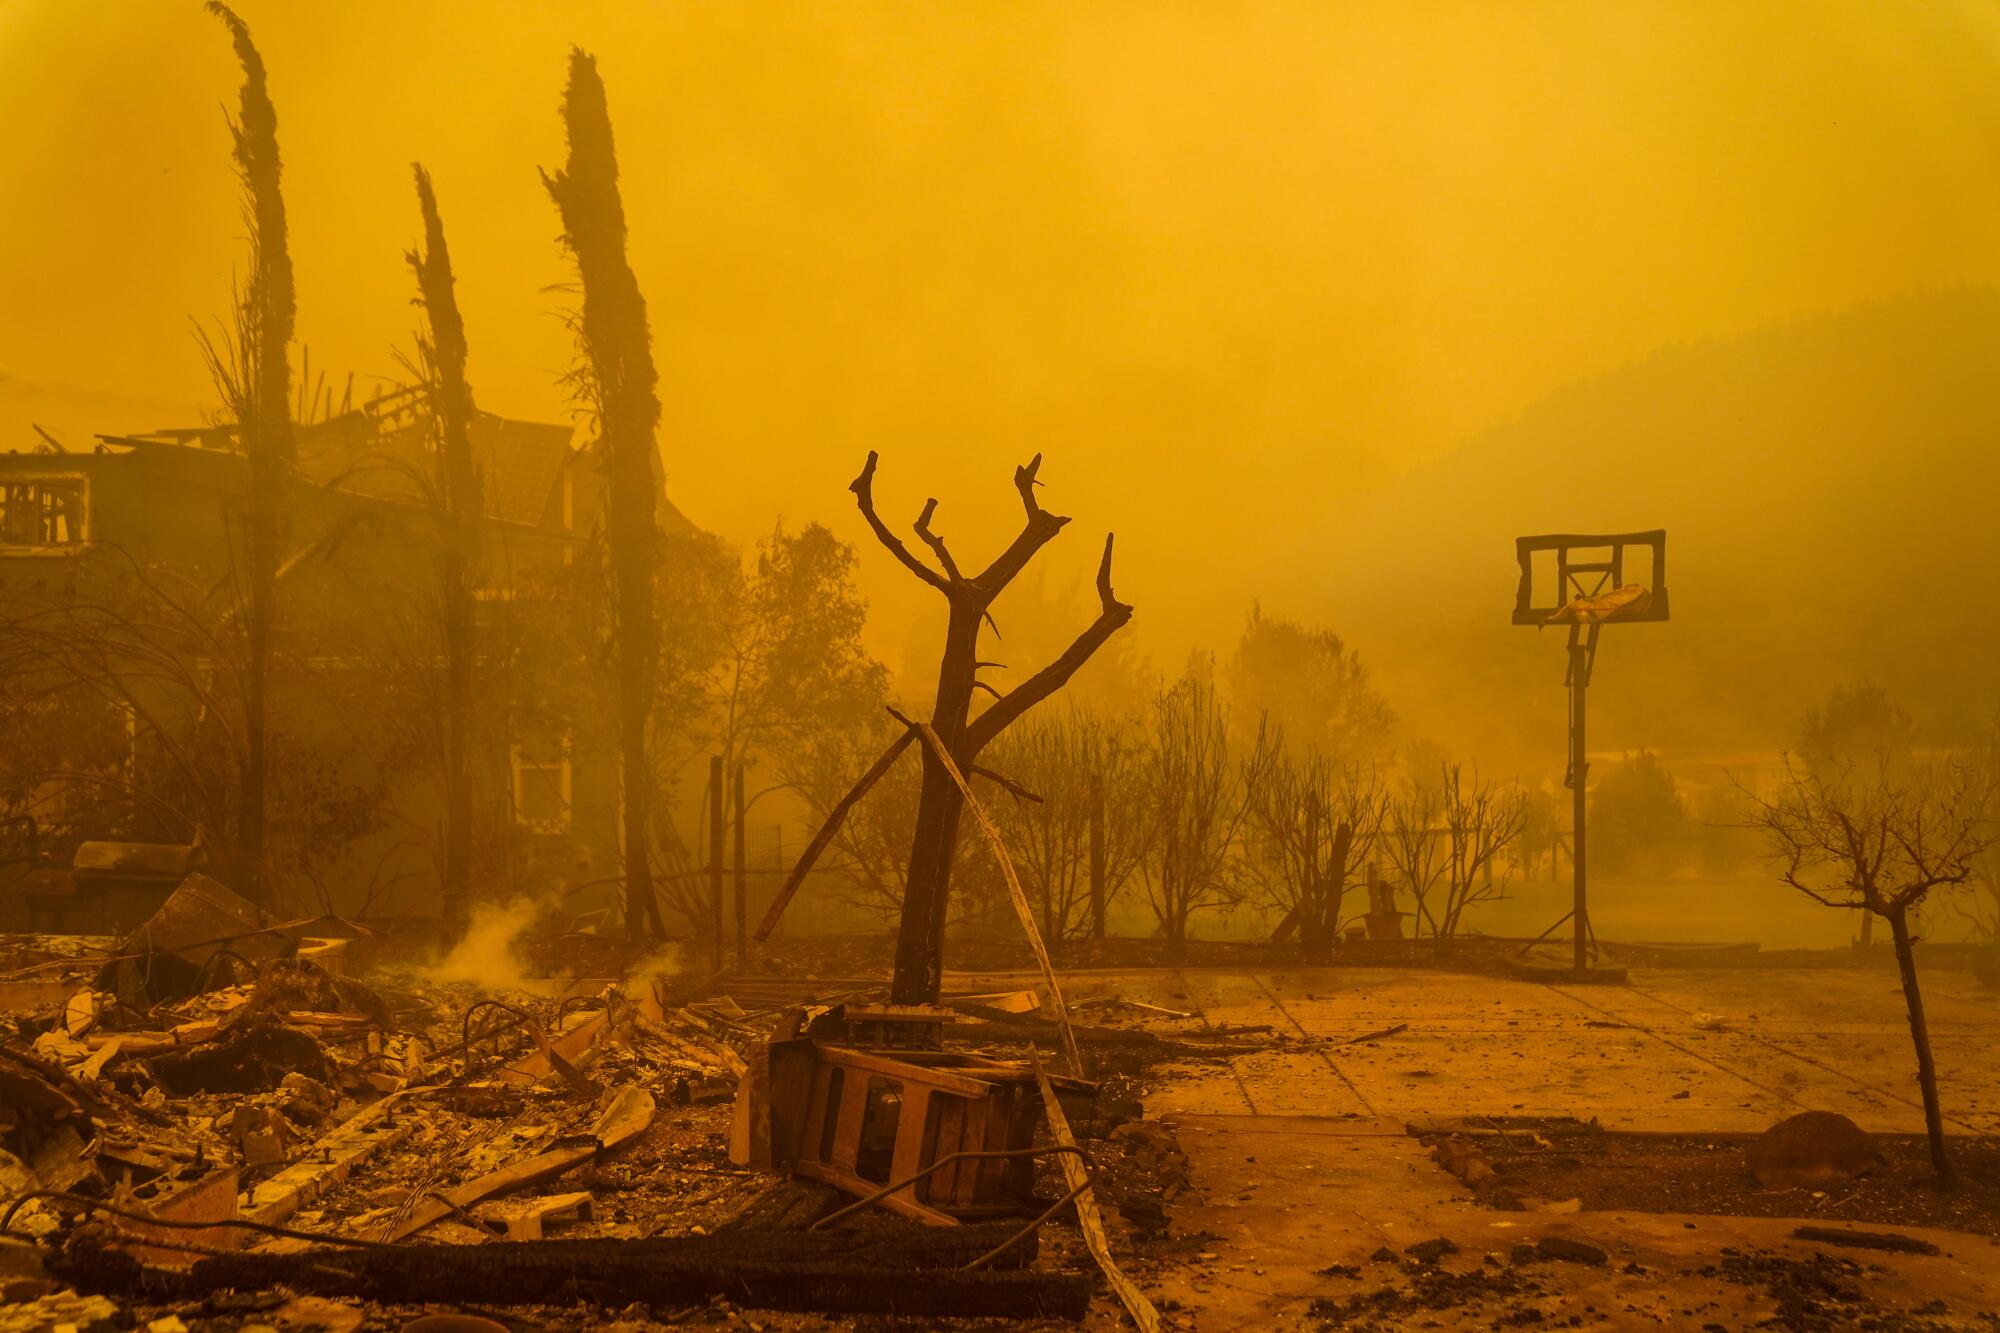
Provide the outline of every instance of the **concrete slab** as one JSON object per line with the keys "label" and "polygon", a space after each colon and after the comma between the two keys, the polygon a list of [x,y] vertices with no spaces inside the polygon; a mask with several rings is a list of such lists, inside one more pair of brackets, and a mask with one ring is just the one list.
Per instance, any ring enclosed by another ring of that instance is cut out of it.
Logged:
{"label": "concrete slab", "polygon": [[[1078,994],[1107,993],[1193,1012],[1196,1019],[1145,1021],[1158,1032],[1265,1023],[1297,1040],[1336,1041],[1403,1023],[1406,1031],[1377,1043],[1307,1050],[1273,1048],[1162,1071],[1152,1092],[1160,1108],[1199,1113],[1302,1113],[1419,1118],[1490,1114],[1594,1116],[1609,1127],[1640,1130],[1757,1130],[1802,1108],[1835,1110],[1876,1131],[1918,1132],[1923,1122],[1901,992],[1892,974],[1849,969],[1634,970],[1630,987],[1570,987],[1418,969],[1329,968],[1222,971],[1161,969],[1068,974],[1064,984]],[[1991,1057],[2000,1033],[2000,1005],[1963,974],[1940,972],[1926,977],[1926,999],[1946,1110],[1954,1133],[2000,1133],[2000,1062]],[[998,989],[1016,977],[980,977]]]}
{"label": "concrete slab", "polygon": [[[1499,1213],[1481,1208],[1391,1120],[1319,1120],[1302,1117],[1185,1114],[1176,1119],[1199,1199],[1173,1207],[1175,1230],[1207,1233],[1215,1238],[1192,1266],[1166,1271],[1150,1289],[1157,1300],[1177,1303],[1179,1326],[1207,1333],[1317,1327],[1308,1312],[1315,1299],[1339,1300],[1405,1281],[1397,1265],[1370,1260],[1384,1246],[1400,1255],[1411,1244],[1442,1236],[1460,1248],[1442,1262],[1452,1271],[1502,1272],[1513,1246],[1555,1235],[1586,1239],[1610,1253],[1605,1266],[1541,1262],[1529,1269],[1538,1293],[1421,1312],[1408,1325],[1442,1329],[1491,1329],[1499,1318],[1535,1309],[1537,1327],[1562,1325],[1574,1318],[1588,1328],[1749,1328],[1771,1318],[1777,1306],[1764,1286],[1739,1284],[1712,1270],[1732,1250],[1762,1249],[1805,1260],[1820,1248],[1788,1239],[1796,1220],[1597,1213]],[[1851,1253],[1868,1271],[1854,1283],[1877,1307],[1907,1311],[1941,1300],[1952,1317],[1932,1327],[1987,1327],[1980,1315],[2000,1307],[2000,1243],[1946,1232],[1895,1228],[1940,1244],[1937,1257]],[[1335,1264],[1359,1269],[1358,1277],[1326,1273]]]}

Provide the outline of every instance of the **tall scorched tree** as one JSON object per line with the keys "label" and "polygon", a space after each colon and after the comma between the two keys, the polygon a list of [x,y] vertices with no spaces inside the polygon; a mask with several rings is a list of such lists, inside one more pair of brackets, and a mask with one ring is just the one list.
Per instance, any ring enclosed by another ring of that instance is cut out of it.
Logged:
{"label": "tall scorched tree", "polygon": [[277,598],[277,577],[296,456],[291,408],[288,353],[295,321],[295,299],[274,107],[269,95],[265,65],[245,22],[219,0],[210,0],[205,8],[227,26],[244,76],[237,116],[230,120],[234,159],[242,189],[250,255],[249,276],[238,290],[233,330],[201,341],[212,376],[235,423],[248,470],[246,641],[246,752],[237,817],[237,844],[243,888],[252,900],[268,906],[271,896],[265,869],[266,793],[269,765],[268,687]]}
{"label": "tall scorched tree", "polygon": [[660,410],[645,302],[626,254],[626,224],[605,89],[593,55],[573,48],[562,108],[569,152],[564,168],[541,176],[564,224],[562,242],[575,260],[582,304],[574,322],[581,356],[576,386],[596,417],[598,458],[605,485],[605,514],[617,683],[622,787],[622,840],[628,935],[642,939],[647,922],[664,935],[648,860],[652,803],[649,731],[659,652],[659,633],[654,597],[656,563],[662,545],[657,513],[663,487],[656,437]]}

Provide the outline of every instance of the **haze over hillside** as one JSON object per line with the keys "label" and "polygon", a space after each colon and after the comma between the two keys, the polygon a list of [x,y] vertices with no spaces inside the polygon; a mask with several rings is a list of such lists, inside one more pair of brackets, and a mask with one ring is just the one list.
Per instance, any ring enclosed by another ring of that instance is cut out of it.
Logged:
{"label": "haze over hillside", "polygon": [[[732,541],[754,541],[779,513],[862,537],[846,488],[870,448],[882,451],[881,503],[901,531],[936,494],[940,529],[967,551],[999,549],[1016,529],[1011,469],[1041,449],[1049,503],[1078,521],[1046,557],[1052,578],[1089,584],[1102,531],[1119,532],[1120,589],[1156,662],[1176,665],[1190,644],[1232,638],[1253,596],[1273,607],[1325,598],[1329,624],[1348,621],[1329,591],[1355,573],[1319,559],[1365,489],[1580,377],[1610,372],[1659,348],[1924,289],[2000,283],[2000,99],[1992,73],[2000,14],[1992,5],[1890,6],[1858,0],[1458,6],[1265,0],[1245,5],[1014,3],[746,5],[296,3],[240,0],[272,75],[297,276],[299,345],[337,386],[355,371],[358,394],[395,376],[413,322],[404,253],[418,234],[408,163],[434,172],[467,318],[471,380],[482,407],[530,420],[559,419],[572,352],[555,218],[537,170],[560,161],[563,58],[571,42],[600,54],[616,119],[634,267],[649,302],[665,407],[660,444],[675,504]],[[0,141],[0,169],[27,205],[0,215],[0,365],[21,379],[212,408],[215,398],[189,325],[226,312],[244,240],[222,106],[238,86],[232,55],[196,2],[18,0],[0,7],[0,109],[29,132]],[[932,594],[876,552],[861,562],[886,659]],[[188,421],[188,408],[118,414],[81,403],[35,417],[65,436]],[[0,448],[33,446],[0,401]],[[1757,443],[1814,437],[1809,426],[1748,432]],[[1393,590],[1398,559],[1357,580]],[[1639,438],[1607,410],[1605,438]],[[1814,421],[1815,394],[1787,398]]]}
{"label": "haze over hillside", "polygon": [[1418,733],[1466,738],[1462,749],[1557,754],[1563,718],[1561,633],[1510,627],[1514,536],[1547,531],[1668,528],[1672,623],[1607,630],[1593,700],[1593,747],[1716,755],[1790,743],[1800,713],[1836,682],[1870,676],[1910,702],[1925,739],[1942,744],[1986,722],[2000,694],[1990,582],[2000,544],[1991,520],[2000,485],[2000,396],[1992,391],[2000,354],[2000,293],[1985,289],[1925,293],[1733,337],[1664,350],[1631,367],[1563,389],[1388,488],[1350,524],[1330,524],[1312,558],[1328,572],[1322,614],[1362,648]]}

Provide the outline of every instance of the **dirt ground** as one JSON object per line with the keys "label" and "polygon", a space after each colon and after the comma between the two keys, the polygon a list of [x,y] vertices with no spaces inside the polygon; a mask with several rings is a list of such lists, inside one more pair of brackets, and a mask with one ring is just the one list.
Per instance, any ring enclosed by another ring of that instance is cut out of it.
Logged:
{"label": "dirt ground", "polygon": [[1847,1223],[1941,1227],[1991,1237],[2000,1235],[2000,1139],[1953,1139],[1950,1158],[1960,1177],[1955,1189],[1936,1185],[1924,1136],[1878,1135],[1875,1142],[1888,1161],[1868,1176],[1811,1186],[1767,1189],[1744,1169],[1744,1155],[1753,1135],[1635,1135],[1606,1131],[1581,1122],[1492,1118],[1495,1128],[1472,1140],[1501,1174],[1481,1199],[1509,1206],[1515,1198],[1579,1198],[1587,1210],[1612,1209],[1800,1218]]}
{"label": "dirt ground", "polygon": [[[1590,1328],[2000,1330],[2000,998],[1965,973],[1939,969],[1925,978],[1945,1108],[1965,1187],[1947,1196],[1929,1184],[1907,1031],[1893,974],[1836,965],[1701,970],[1635,967],[1626,986],[1546,985],[1477,971],[1382,965],[1303,969],[1220,952],[1188,967],[1073,968],[1062,979],[1108,1102],[1138,1102],[1164,1137],[1088,1140],[1104,1171],[1103,1206],[1120,1262],[1177,1330]],[[591,1235],[639,1239],[714,1230],[768,1182],[726,1162],[727,1086],[621,1044],[601,1057],[597,1077],[652,1087],[661,1106],[649,1129],[618,1152],[544,1187],[592,1193]],[[309,1227],[353,1224],[423,1199],[498,1133],[550,1132],[540,1094],[518,1090],[417,1120],[403,1150],[345,1181],[294,1219]],[[1869,1178],[1816,1189],[1763,1191],[1742,1165],[1745,1138],[1802,1109],[1838,1110],[1880,1137],[1889,1162]],[[771,1329],[917,1329],[935,1321],[824,1318],[710,1304],[684,1309],[522,1308],[498,1291],[486,1311],[515,1329],[646,1329],[688,1325]],[[240,1293],[193,1308],[126,1304],[125,1328],[173,1315],[196,1333],[272,1328],[399,1329],[420,1307],[342,1308],[311,1324],[312,1298]],[[771,977],[733,983],[752,1010],[790,985],[802,994],[871,987],[864,960],[804,951]],[[1020,1056],[1031,1038],[1054,1050],[1043,1020],[1001,1013],[960,1023],[953,1042]],[[1480,1143],[1503,1175],[1506,1194],[1470,1190],[1433,1160],[1428,1145],[1452,1135]],[[1794,1238],[1801,1223],[1892,1230],[1936,1252],[1893,1253]],[[1044,1228],[1039,1268],[1092,1273],[1073,1222]],[[1006,992],[1035,986],[1035,974],[1010,971],[949,973],[948,993]],[[1084,1329],[1130,1327],[1101,1284]],[[483,1244],[479,1229],[447,1217],[425,1239]]]}
{"label": "dirt ground", "polygon": [[[1662,1150],[1651,1191],[1611,1183],[1621,1161],[1608,1146],[1577,1181],[1535,1180],[1544,1196],[1519,1213],[1492,1210],[1437,1166],[1411,1129],[1566,1116],[1610,1130],[1667,1133],[1686,1146],[1758,1131],[1799,1109],[1839,1110],[1876,1134],[1915,1134],[1922,1123],[1906,1029],[1893,979],[1858,970],[1634,971],[1630,986],[1555,986],[1425,970],[1182,971],[1075,973],[1066,984],[1081,1004],[1100,993],[1189,1012],[1186,1020],[1147,1015],[1143,1025],[1161,1033],[1270,1025],[1269,1041],[1236,1054],[1158,1065],[1144,1090],[1148,1112],[1176,1125],[1198,1195],[1172,1211],[1171,1231],[1206,1238],[1190,1262],[1148,1275],[1184,1326],[1206,1330],[1288,1328],[1474,1328],[1556,1326],[1717,1329],[1992,1329],[2000,1325],[2000,1250],[1988,1208],[1961,1231],[1948,1203],[1924,1214],[1909,1205],[1929,1192],[1920,1164],[1893,1139],[1890,1167],[1856,1194],[1896,1195],[1906,1210],[1861,1214],[1936,1245],[1937,1255],[1890,1254],[1793,1240],[1795,1226],[1853,1215],[1799,1193],[1795,1209],[1757,1193],[1736,1149],[1707,1151],[1698,1174]],[[1939,973],[1927,991],[1948,1123],[1970,1173],[1989,1171],[2000,1123],[2000,1062],[1991,1057],[2000,1004],[1968,976]],[[1577,1240],[1604,1253],[1601,1264],[1542,1256],[1537,1245]],[[1427,1265],[1407,1250],[1441,1238],[1456,1247]],[[1395,1035],[1345,1044],[1355,1037],[1401,1026]]]}

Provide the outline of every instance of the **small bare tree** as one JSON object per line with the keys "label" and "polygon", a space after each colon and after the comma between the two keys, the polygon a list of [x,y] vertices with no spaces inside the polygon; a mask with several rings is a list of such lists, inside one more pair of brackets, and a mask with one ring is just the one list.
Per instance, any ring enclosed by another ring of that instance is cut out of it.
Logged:
{"label": "small bare tree", "polygon": [[1519,837],[1526,821],[1527,807],[1517,787],[1482,778],[1475,766],[1468,775],[1464,765],[1455,762],[1444,765],[1440,798],[1444,845],[1443,877],[1446,894],[1441,915],[1435,922],[1438,955],[1448,955],[1469,907],[1505,896],[1507,876],[1496,870],[1503,852]]}
{"label": "small bare tree", "polygon": [[1140,843],[1126,809],[1133,741],[1121,720],[1075,705],[1047,716],[1030,716],[995,743],[993,763],[1020,787],[1013,799],[996,802],[993,811],[1017,864],[1049,949],[1058,952],[1063,941],[1085,937],[1098,926],[1098,909],[1116,897],[1131,877]]}
{"label": "small bare tree", "polygon": [[1851,765],[1800,771],[1787,760],[1786,776],[1775,797],[1755,796],[1750,825],[1764,833],[1768,853],[1784,882],[1821,904],[1881,916],[1891,930],[1916,1057],[1933,1166],[1942,1182],[1953,1183],[1956,1176],[1946,1150],[1935,1067],[1915,964],[1911,919],[1935,889],[1964,884],[1976,874],[1976,862],[1989,842],[1985,782],[1971,766],[1949,762],[1905,772],[1882,756],[1872,768],[1858,770]]}
{"label": "small bare tree", "polygon": [[1445,847],[1439,837],[1443,805],[1442,794],[1437,785],[1415,774],[1406,774],[1386,806],[1382,844],[1386,858],[1412,900],[1412,937],[1420,937],[1427,926],[1434,936],[1439,934],[1437,918],[1430,909],[1431,896],[1445,870]]}
{"label": "small bare tree", "polygon": [[1470,907],[1505,896],[1507,877],[1502,868],[1504,854],[1520,837],[1529,820],[1530,804],[1519,787],[1487,779],[1457,761],[1442,761],[1433,780],[1409,775],[1388,804],[1382,841],[1385,855],[1414,901],[1413,936],[1429,930],[1439,957],[1449,954]]}
{"label": "small bare tree", "polygon": [[1160,691],[1153,702],[1141,779],[1145,793],[1147,839],[1143,875],[1150,906],[1167,941],[1170,959],[1184,958],[1190,920],[1197,913],[1232,906],[1245,896],[1236,855],[1250,809],[1251,795],[1261,777],[1256,756],[1242,765],[1231,761],[1229,729],[1212,684],[1200,674],[1192,673]]}
{"label": "small bare tree", "polygon": [[1346,890],[1358,867],[1365,863],[1382,829],[1384,803],[1380,779],[1372,768],[1340,765],[1316,748],[1297,752],[1288,747],[1278,726],[1267,719],[1260,722],[1255,751],[1249,762],[1260,778],[1250,787],[1246,869],[1263,898],[1285,915],[1276,935],[1280,940],[1296,930],[1308,957],[1325,957],[1336,939]]}

